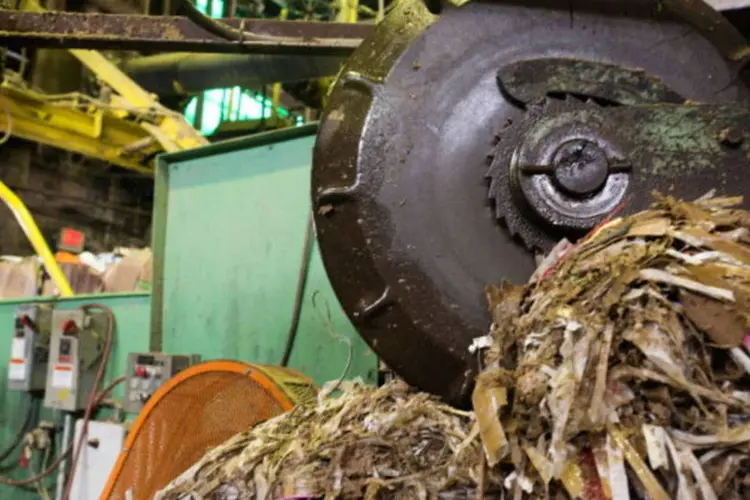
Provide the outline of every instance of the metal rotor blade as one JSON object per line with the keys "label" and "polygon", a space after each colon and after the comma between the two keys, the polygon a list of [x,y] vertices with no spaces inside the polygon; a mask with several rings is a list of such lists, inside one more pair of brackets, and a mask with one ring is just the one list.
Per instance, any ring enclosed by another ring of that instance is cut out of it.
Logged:
{"label": "metal rotor blade", "polygon": [[465,402],[473,384],[475,357],[466,350],[473,338],[486,334],[490,322],[483,287],[505,279],[523,283],[534,269],[534,257],[498,222],[488,196],[486,157],[501,132],[524,114],[523,108],[504,98],[497,84],[497,70],[512,63],[537,58],[573,58],[642,70],[688,100],[722,103],[745,99],[748,90],[738,78],[739,65],[730,59],[743,45],[742,37],[717,13],[700,1],[573,1],[560,8],[560,1],[484,2],[446,9],[437,18],[418,0],[402,1],[351,58],[334,90],[322,120],[315,152],[312,186],[316,226],[324,263],[342,306],[373,349],[408,382],[457,403]]}

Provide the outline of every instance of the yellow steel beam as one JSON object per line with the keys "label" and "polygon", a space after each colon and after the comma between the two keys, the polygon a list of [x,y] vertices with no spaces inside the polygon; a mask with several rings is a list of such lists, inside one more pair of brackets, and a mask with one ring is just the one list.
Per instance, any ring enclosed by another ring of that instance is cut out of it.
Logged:
{"label": "yellow steel beam", "polygon": [[75,294],[62,270],[48,246],[34,220],[22,200],[0,180],[0,197],[12,212],[21,226],[29,241],[37,254],[41,259],[50,277],[63,297],[68,297]]}
{"label": "yellow steel beam", "polygon": [[[158,132],[153,136],[161,143],[164,150],[168,152],[198,147],[209,144],[208,140],[190,125],[183,116],[168,110],[162,106],[154,96],[147,92],[125,74],[113,63],[99,52],[91,50],[71,49],[70,52],[83,64],[97,76],[99,80],[119,94],[135,109],[156,111],[156,122],[146,127],[150,132],[154,131],[154,125],[158,128]],[[23,0],[20,9],[35,12],[42,12],[46,10],[35,0]]]}
{"label": "yellow steel beam", "polygon": [[114,64],[99,52],[88,50],[73,49],[69,51],[95,74],[104,83],[116,92],[135,108],[144,110],[167,111],[157,118],[156,126],[169,141],[160,141],[160,135],[155,137],[162,143],[163,149],[168,152],[194,148],[209,144],[208,140],[187,122],[183,116],[166,110],[157,100],[126,75]]}
{"label": "yellow steel beam", "polygon": [[358,21],[358,16],[359,0],[339,0],[339,11],[336,19],[338,22],[355,23]]}
{"label": "yellow steel beam", "polygon": [[[166,109],[151,95],[144,90],[99,52],[88,50],[71,50],[72,54],[94,73],[100,81],[116,92],[127,105],[119,108],[83,97],[59,100],[34,92],[3,74],[0,89],[0,106],[5,114],[5,120],[0,120],[0,130],[8,136],[12,135],[36,142],[75,152],[147,174],[154,172],[147,166],[153,154],[163,150],[168,152],[204,146],[209,142],[181,116]],[[25,204],[0,180],[0,197],[12,211],[62,296],[73,296],[72,289]],[[20,9],[41,12],[46,10],[35,0],[23,0]]]}
{"label": "yellow steel beam", "polygon": [[146,174],[153,174],[153,169],[149,164],[150,159],[162,149],[149,132],[140,124],[123,118],[119,112],[104,108],[102,103],[98,105],[76,100],[75,95],[66,100],[53,100],[46,96],[21,87],[7,79],[0,86],[0,131],[28,140],[75,152]]}

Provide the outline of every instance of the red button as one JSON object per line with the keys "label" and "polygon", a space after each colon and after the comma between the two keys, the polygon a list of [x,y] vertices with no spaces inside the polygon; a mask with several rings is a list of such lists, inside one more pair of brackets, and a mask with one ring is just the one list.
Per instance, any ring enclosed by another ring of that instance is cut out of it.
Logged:
{"label": "red button", "polygon": [[146,368],[142,366],[136,366],[135,369],[135,376],[141,378],[147,378],[148,376]]}
{"label": "red button", "polygon": [[62,228],[60,240],[63,245],[76,248],[82,245],[84,240],[84,234],[81,232],[73,229],[67,228]]}
{"label": "red button", "polygon": [[62,331],[63,330],[63,335],[75,335],[79,330],[78,326],[75,322],[74,320],[67,320],[63,325]]}

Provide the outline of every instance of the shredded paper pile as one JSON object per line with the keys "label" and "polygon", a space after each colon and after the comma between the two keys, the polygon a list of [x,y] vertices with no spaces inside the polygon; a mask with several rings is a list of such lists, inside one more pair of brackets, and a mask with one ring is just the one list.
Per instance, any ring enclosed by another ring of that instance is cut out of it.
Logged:
{"label": "shredded paper pile", "polygon": [[[161,500],[194,499],[231,500],[250,499],[291,499],[320,498],[371,499],[390,498],[402,500],[434,498],[440,493],[444,499],[459,498],[479,484],[490,484],[494,476],[482,467],[482,453],[473,414],[454,409],[425,394],[418,393],[399,380],[379,388],[349,383],[341,397],[322,398],[317,405],[302,405],[285,414],[237,436],[209,453],[155,497]],[[500,485],[500,479],[496,478],[495,485]]]}
{"label": "shredded paper pile", "polygon": [[559,246],[527,287],[499,286],[488,291],[494,319],[486,370],[480,375],[473,399],[489,464],[506,473],[506,483],[514,498],[671,499],[750,499],[750,359],[747,348],[750,319],[750,212],[731,209],[740,199],[705,199],[692,204],[660,197],[650,210],[604,224],[576,246]]}
{"label": "shredded paper pile", "polygon": [[525,287],[504,284],[487,290],[494,321],[490,335],[475,342],[485,362],[472,397],[474,413],[457,411],[396,381],[378,389],[351,383],[340,397],[325,397],[258,426],[216,448],[156,497],[161,499],[406,498],[611,499],[737,500],[750,498],[750,226],[750,212],[734,209],[741,200],[707,198],[689,204],[660,196],[650,210],[603,224],[575,246],[561,241]]}

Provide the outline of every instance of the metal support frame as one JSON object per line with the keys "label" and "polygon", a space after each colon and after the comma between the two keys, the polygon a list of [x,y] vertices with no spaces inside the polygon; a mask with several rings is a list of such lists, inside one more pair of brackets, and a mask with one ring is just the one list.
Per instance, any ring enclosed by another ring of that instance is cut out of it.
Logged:
{"label": "metal support frame", "polygon": [[[85,49],[70,49],[71,54],[96,75],[101,82],[116,93],[106,102],[75,93],[62,96],[50,96],[33,91],[11,73],[5,72],[0,90],[0,102],[5,112],[5,120],[0,121],[0,127],[4,132],[32,141],[72,151],[145,174],[154,173],[149,164],[160,151],[172,152],[207,145],[208,141],[181,116],[163,107],[154,96],[143,89],[101,53]],[[23,11],[3,11],[23,16],[28,14],[41,15],[49,14],[34,0],[22,1]]]}
{"label": "metal support frame", "polygon": [[151,51],[237,53],[348,55],[374,30],[374,25],[321,22],[244,19],[226,19],[220,20],[235,28],[241,28],[248,34],[243,41],[230,41],[211,34],[182,16],[159,16],[58,12],[31,12],[0,9],[0,45],[11,43],[32,47],[71,49],[147,50]]}
{"label": "metal support frame", "polygon": [[[84,65],[97,76],[102,83],[110,87],[124,99],[131,108],[143,111],[152,111],[156,113],[155,123],[142,123],[143,128],[149,132],[161,145],[165,151],[172,152],[207,145],[208,141],[199,132],[189,125],[183,116],[168,112],[158,101],[155,97],[144,90],[101,53],[92,50],[73,49],[69,51]],[[24,11],[42,14],[49,13],[35,0],[26,0],[21,3]]]}
{"label": "metal support frame", "polygon": [[[235,19],[223,21],[247,34],[241,41],[231,41],[215,36],[183,17],[53,12],[46,11],[34,0],[25,0],[22,10],[0,10],[0,45],[19,44],[28,47],[68,49],[104,83],[118,93],[117,97],[130,111],[91,107],[80,109],[75,106],[67,108],[27,89],[5,83],[0,90],[0,103],[4,105],[7,119],[4,131],[27,139],[78,152],[145,173],[152,170],[143,166],[145,158],[159,150],[174,151],[205,145],[207,141],[180,116],[172,116],[150,95],[101,54],[88,49],[97,49],[242,53],[348,55],[372,32],[373,26],[342,23],[300,22]],[[2,197],[13,211],[64,296],[73,293],[26,207],[5,185],[0,183]],[[345,20],[356,19],[356,0],[343,0],[355,9]],[[151,113],[154,119],[145,119]]]}
{"label": "metal support frame", "polygon": [[148,175],[154,171],[148,165],[154,155],[163,150],[149,132],[136,122],[125,118],[117,105],[107,108],[104,103],[96,104],[79,94],[72,94],[56,98],[35,92],[7,79],[0,86],[0,105],[6,116],[0,116],[0,131],[27,140],[71,151]]}

